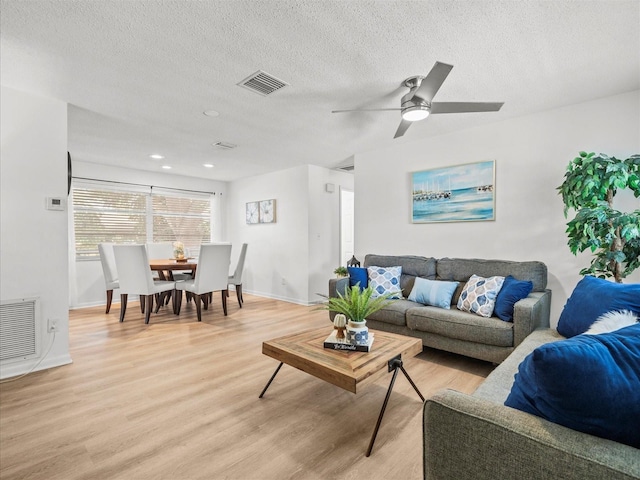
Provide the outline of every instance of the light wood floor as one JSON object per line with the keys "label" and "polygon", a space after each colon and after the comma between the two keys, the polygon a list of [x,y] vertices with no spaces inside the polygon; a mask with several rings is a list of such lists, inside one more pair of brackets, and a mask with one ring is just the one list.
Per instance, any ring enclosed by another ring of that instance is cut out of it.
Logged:
{"label": "light wood floor", "polygon": [[[14,479],[279,479],[422,479],[422,403],[405,378],[399,374],[371,458],[364,455],[391,377],[386,376],[355,395],[285,365],[262,400],[257,398],[278,363],[261,354],[261,341],[307,328],[330,326],[326,311],[248,295],[241,310],[231,292],[228,317],[222,315],[219,296],[214,297],[213,311],[203,312],[203,323],[197,323],[193,304],[184,304],[179,318],[165,308],[146,325],[136,302],[129,306],[125,323],[118,323],[119,304],[106,316],[102,307],[70,311],[70,348],[73,364],[28,375],[21,379],[0,385],[0,479]],[[433,350],[426,350],[414,359],[406,359],[403,364],[426,398],[443,387],[471,393],[492,368],[491,364]]]}

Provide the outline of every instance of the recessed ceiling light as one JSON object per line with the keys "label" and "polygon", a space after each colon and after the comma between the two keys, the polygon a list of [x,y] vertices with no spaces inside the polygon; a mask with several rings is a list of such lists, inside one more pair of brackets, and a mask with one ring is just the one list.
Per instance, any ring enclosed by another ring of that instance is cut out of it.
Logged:
{"label": "recessed ceiling light", "polygon": [[172,167],[168,165],[163,165],[162,168],[165,169],[171,169]]}
{"label": "recessed ceiling light", "polygon": [[215,166],[212,164],[203,164],[204,167],[208,168],[212,168]]}
{"label": "recessed ceiling light", "polygon": [[152,154],[148,156],[153,159],[164,159],[165,157],[163,155],[157,154]]}
{"label": "recessed ceiling light", "polygon": [[207,110],[203,112],[204,115],[212,117],[216,117],[219,116],[219,112],[218,112],[214,110]]}

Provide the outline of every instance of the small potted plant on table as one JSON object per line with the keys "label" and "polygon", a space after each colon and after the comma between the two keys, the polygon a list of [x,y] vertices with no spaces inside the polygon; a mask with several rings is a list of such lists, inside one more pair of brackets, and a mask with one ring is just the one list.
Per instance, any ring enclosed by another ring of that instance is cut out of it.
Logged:
{"label": "small potted plant on table", "polygon": [[329,298],[323,308],[330,311],[345,315],[348,320],[347,329],[347,340],[357,344],[368,344],[368,329],[366,326],[366,318],[373,313],[378,311],[383,308],[391,302],[390,297],[396,293],[389,293],[373,297],[374,291],[370,286],[361,290],[358,286],[350,288],[348,286],[343,295],[338,292],[338,296]]}

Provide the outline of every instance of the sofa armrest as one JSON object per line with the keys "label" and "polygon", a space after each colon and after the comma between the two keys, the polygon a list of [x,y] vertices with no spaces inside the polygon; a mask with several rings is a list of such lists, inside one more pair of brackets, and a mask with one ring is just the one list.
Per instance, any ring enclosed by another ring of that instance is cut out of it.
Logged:
{"label": "sofa armrest", "polygon": [[551,290],[546,290],[542,292],[532,292],[528,297],[517,302],[514,307],[513,327],[514,339],[514,347],[516,347],[534,330],[542,328],[549,328],[550,322]]}
{"label": "sofa armrest", "polygon": [[[339,291],[342,295],[349,286],[349,277],[343,277],[341,278],[333,278],[329,280],[329,298],[336,298]],[[329,315],[331,322],[335,318],[336,312],[329,311]]]}
{"label": "sofa armrest", "polygon": [[451,390],[445,390],[437,393],[424,404],[423,423],[424,478],[430,480],[454,479],[459,480],[500,479],[536,480],[541,478],[584,479],[623,479],[628,480],[640,478],[640,452],[632,447],[572,430],[537,417],[502,405]]}
{"label": "sofa armrest", "polygon": [[329,297],[334,298],[332,297],[337,297],[337,291],[344,295],[345,292],[349,285],[349,277],[342,277],[340,278],[333,278],[329,280]]}

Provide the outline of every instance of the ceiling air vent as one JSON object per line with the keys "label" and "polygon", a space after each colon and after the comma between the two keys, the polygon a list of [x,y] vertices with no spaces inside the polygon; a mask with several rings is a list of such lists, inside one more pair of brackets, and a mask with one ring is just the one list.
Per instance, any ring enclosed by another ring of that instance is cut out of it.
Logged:
{"label": "ceiling air vent", "polygon": [[287,83],[274,77],[267,73],[260,70],[241,81],[237,85],[248,89],[263,96],[266,96],[288,85]]}
{"label": "ceiling air vent", "polygon": [[344,171],[349,172],[354,170],[354,165],[344,165],[346,166],[337,167],[338,170],[340,170]]}
{"label": "ceiling air vent", "polygon": [[237,145],[227,142],[220,141],[212,143],[212,147],[213,146],[220,149],[227,150],[233,149],[237,147]]}

